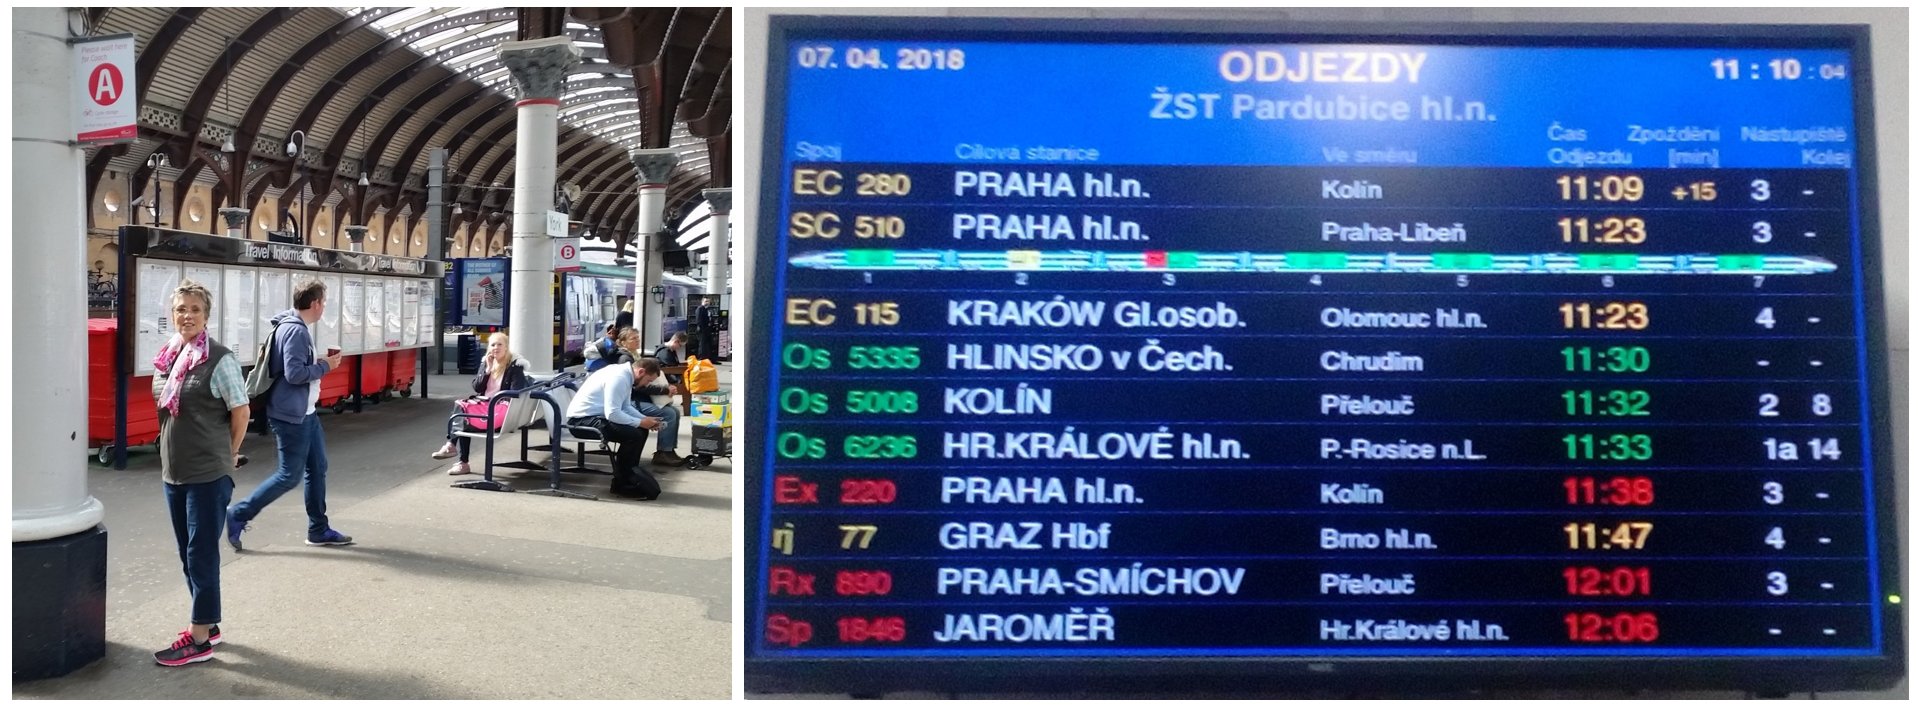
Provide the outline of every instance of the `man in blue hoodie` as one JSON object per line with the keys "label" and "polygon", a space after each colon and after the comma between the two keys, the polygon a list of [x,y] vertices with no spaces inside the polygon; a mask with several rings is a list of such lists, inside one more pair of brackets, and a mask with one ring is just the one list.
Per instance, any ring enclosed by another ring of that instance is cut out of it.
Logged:
{"label": "man in blue hoodie", "polygon": [[338,352],[322,357],[315,351],[312,325],[320,320],[326,305],[325,285],[316,280],[305,283],[295,292],[294,308],[271,317],[272,360],[257,364],[272,366],[274,384],[265,396],[267,420],[276,438],[278,470],[247,497],[228,511],[227,541],[236,551],[242,549],[240,537],[248,522],[264,508],[304,480],[308,521],[307,544],[318,546],[348,545],[353,539],[330,528],[326,517],[325,480],[327,465],[323,433],[316,414],[321,377],[342,363]]}

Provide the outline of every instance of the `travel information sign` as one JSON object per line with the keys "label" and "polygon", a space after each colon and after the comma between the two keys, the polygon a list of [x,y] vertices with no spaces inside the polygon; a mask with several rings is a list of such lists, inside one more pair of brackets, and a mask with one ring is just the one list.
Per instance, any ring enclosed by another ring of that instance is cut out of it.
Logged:
{"label": "travel information sign", "polygon": [[1645,677],[1719,661],[1827,661],[1829,677],[1902,671],[1893,515],[1865,67],[1849,33],[1745,38],[1383,37],[1089,33],[886,27],[836,33],[821,20],[776,33],[759,244],[749,551],[749,675],[840,659],[869,673],[890,661],[1027,670],[1145,660],[1320,662],[1473,660],[1466,674],[1515,658],[1578,661],[1660,659]]}

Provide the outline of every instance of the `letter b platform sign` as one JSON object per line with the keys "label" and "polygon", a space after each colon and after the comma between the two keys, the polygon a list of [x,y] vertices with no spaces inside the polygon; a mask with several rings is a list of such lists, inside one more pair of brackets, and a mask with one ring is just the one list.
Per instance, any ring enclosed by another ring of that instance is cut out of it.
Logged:
{"label": "letter b platform sign", "polygon": [[561,272],[578,271],[582,269],[579,250],[581,245],[581,238],[575,237],[554,240],[553,261],[553,272]]}

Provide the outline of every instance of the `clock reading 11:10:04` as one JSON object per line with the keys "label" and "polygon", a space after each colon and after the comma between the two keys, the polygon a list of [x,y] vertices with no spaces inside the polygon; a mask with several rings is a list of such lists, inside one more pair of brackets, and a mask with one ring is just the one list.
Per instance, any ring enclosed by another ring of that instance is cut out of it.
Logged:
{"label": "clock reading 11:10:04", "polygon": [[1714,78],[1724,80],[1771,80],[1792,81],[1807,78],[1826,80],[1842,80],[1847,78],[1847,65],[1840,63],[1823,63],[1808,69],[1798,58],[1771,58],[1762,62],[1743,62],[1738,58],[1718,58],[1710,61]]}

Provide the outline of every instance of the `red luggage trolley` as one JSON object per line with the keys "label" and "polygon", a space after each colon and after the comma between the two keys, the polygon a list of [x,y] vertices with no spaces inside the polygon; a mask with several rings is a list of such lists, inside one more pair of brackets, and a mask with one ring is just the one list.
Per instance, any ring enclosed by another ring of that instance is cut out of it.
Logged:
{"label": "red luggage trolley", "polygon": [[391,381],[389,374],[389,352],[378,352],[358,355],[359,400],[364,401],[378,402],[390,391]]}
{"label": "red luggage trolley", "polygon": [[[103,464],[111,464],[115,445],[115,392],[116,381],[114,344],[119,322],[113,319],[97,318],[88,320],[88,446],[98,448],[97,459]],[[126,442],[127,447],[155,444],[159,435],[157,405],[151,393],[152,376],[131,377],[128,395]]]}
{"label": "red luggage trolley", "polygon": [[413,386],[417,378],[419,353],[421,349],[404,349],[388,352],[389,390],[404,398],[410,398]]}
{"label": "red luggage trolley", "polygon": [[358,356],[342,357],[341,366],[327,373],[320,381],[320,394],[318,406],[328,408],[335,414],[343,413],[350,397],[353,383],[358,378]]}

